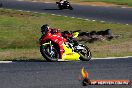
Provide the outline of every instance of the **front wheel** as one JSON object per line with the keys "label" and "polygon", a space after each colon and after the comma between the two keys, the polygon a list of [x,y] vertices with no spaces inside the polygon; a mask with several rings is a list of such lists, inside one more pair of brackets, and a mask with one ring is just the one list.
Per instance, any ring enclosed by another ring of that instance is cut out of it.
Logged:
{"label": "front wheel", "polygon": [[72,10],[74,9],[70,6],[69,9]]}
{"label": "front wheel", "polygon": [[52,45],[52,46],[49,44],[44,44],[46,45],[41,45],[40,47],[40,51],[42,55],[46,60],[51,62],[52,61],[58,61],[59,55],[59,54],[55,46]]}
{"label": "front wheel", "polygon": [[92,55],[90,50],[87,46],[83,45],[80,46],[83,48],[83,49],[78,52],[80,56],[80,58],[79,59],[83,61],[89,61],[91,59]]}

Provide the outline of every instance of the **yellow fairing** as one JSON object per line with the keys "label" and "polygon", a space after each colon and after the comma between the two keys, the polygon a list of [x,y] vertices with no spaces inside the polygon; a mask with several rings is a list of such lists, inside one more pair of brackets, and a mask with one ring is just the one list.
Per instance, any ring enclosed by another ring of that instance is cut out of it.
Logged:
{"label": "yellow fairing", "polygon": [[80,32],[74,32],[73,35],[74,38],[77,38],[79,33]]}
{"label": "yellow fairing", "polygon": [[74,52],[71,51],[73,50],[69,48],[68,49],[64,43],[63,45],[64,51],[65,51],[62,56],[62,59],[65,60],[79,60],[80,55],[78,53]]}

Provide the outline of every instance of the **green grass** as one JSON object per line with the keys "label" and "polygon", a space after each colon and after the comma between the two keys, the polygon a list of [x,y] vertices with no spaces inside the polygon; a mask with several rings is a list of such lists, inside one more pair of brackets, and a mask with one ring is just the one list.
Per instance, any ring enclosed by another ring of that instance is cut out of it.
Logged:
{"label": "green grass", "polygon": [[111,41],[101,41],[90,44],[88,43],[84,43],[89,46],[92,52],[94,58],[95,57],[99,57],[124,56],[128,56],[132,55],[132,25],[116,24],[108,23],[104,23],[88,21],[70,18],[68,18],[61,16],[55,16],[48,14],[37,14],[33,13],[16,11],[12,10],[0,9],[0,60],[23,60],[27,59],[42,60],[43,57],[41,55],[39,51],[39,46],[38,42],[39,38],[41,35],[40,31],[40,27],[44,24],[49,24],[51,27],[63,29],[61,30],[76,30],[81,29],[82,31],[103,30],[108,29],[106,28],[112,29],[113,34],[118,35],[120,35],[120,37]]}
{"label": "green grass", "polygon": [[112,3],[120,5],[125,5],[132,6],[132,0],[81,0],[79,1],[88,2],[103,2]]}

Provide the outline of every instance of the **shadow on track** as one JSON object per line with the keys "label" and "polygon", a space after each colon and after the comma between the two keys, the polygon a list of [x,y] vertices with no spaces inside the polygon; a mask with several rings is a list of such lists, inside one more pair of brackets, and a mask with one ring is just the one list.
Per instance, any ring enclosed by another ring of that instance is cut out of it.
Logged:
{"label": "shadow on track", "polygon": [[48,62],[45,60],[37,60],[32,59],[28,60],[12,60],[12,62]]}
{"label": "shadow on track", "polygon": [[[39,60],[35,59],[29,59],[25,60],[27,59],[23,60],[19,60],[15,59],[17,60],[10,60],[8,61],[17,62],[49,62],[50,64],[50,62],[45,60],[44,58],[44,60],[40,60],[39,58]],[[56,61],[52,63],[58,63],[71,62],[81,62],[79,61]]]}
{"label": "shadow on track", "polygon": [[42,9],[45,10],[61,10],[59,9]]}

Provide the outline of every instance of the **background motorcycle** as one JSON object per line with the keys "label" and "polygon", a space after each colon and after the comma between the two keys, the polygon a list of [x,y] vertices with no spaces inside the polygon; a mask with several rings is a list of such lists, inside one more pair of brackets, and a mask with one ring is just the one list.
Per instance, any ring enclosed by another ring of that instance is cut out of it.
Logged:
{"label": "background motorcycle", "polygon": [[68,9],[73,10],[73,8],[70,4],[69,2],[59,3],[61,2],[56,2],[56,3],[58,7],[58,8],[62,10],[63,9]]}
{"label": "background motorcycle", "polygon": [[[40,51],[43,57],[48,61],[59,61],[57,60],[62,59],[66,58],[64,59],[70,58],[70,60],[79,60],[79,59],[83,61],[89,61],[91,58],[91,53],[88,47],[82,44],[78,43],[76,43],[74,39],[70,39],[68,40],[62,36],[60,35],[69,35],[65,32],[61,33],[62,32],[58,32],[58,33],[50,31],[49,33],[49,31],[45,31],[40,39]],[[66,56],[68,57],[65,57]]]}

